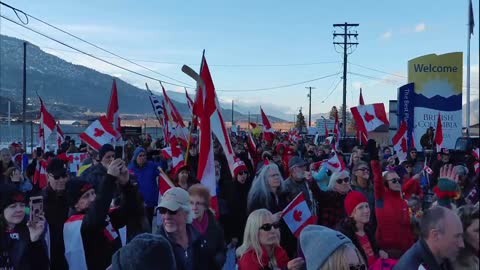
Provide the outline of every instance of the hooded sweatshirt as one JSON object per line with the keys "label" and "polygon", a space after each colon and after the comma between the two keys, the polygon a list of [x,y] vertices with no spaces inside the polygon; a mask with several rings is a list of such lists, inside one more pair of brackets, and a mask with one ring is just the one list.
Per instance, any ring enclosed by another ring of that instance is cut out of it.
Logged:
{"label": "hooded sweatshirt", "polygon": [[138,147],[134,152],[132,159],[128,167],[130,173],[136,176],[139,188],[140,191],[146,203],[147,207],[155,207],[158,202],[159,191],[158,185],[156,179],[159,174],[157,167],[152,161],[148,161],[140,167],[136,161],[137,158],[140,153],[146,153],[145,148]]}

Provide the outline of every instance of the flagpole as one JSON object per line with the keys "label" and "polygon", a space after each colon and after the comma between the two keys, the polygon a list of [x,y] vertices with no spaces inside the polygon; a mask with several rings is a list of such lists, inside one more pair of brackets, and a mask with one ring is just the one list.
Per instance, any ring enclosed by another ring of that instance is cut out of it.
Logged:
{"label": "flagpole", "polygon": [[474,18],[470,18],[472,14],[471,13],[472,8],[471,3],[472,5],[471,0],[468,0],[469,4],[468,13],[467,19],[468,17],[467,32],[468,37],[467,40],[467,66],[466,85],[467,83],[466,90],[466,96],[467,94],[466,103],[466,132],[467,136],[469,136],[470,120],[470,44],[472,31],[471,20]]}

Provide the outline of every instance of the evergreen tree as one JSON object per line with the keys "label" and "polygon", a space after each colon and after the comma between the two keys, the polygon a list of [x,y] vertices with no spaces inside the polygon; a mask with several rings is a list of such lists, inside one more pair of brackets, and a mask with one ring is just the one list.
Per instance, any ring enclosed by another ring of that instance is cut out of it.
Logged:
{"label": "evergreen tree", "polygon": [[329,119],[333,119],[331,120],[335,119],[335,113],[339,111],[337,110],[336,106],[333,106],[329,114]]}
{"label": "evergreen tree", "polygon": [[299,131],[303,131],[302,130],[307,127],[306,126],[305,118],[301,110],[300,108],[298,115],[297,113],[297,120],[295,126]]}

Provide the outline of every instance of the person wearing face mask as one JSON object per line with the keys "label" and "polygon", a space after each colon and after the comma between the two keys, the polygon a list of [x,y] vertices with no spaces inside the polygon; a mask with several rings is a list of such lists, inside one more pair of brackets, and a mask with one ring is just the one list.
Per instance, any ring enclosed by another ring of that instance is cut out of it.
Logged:
{"label": "person wearing face mask", "polygon": [[155,179],[159,176],[159,171],[156,165],[151,161],[147,160],[146,152],[144,148],[138,147],[134,152],[132,159],[128,167],[129,173],[135,175],[139,188],[139,190],[142,195],[146,205],[145,210],[146,210],[147,218],[150,221],[153,217],[154,209],[157,205],[159,196],[157,180]]}
{"label": "person wearing face mask", "polygon": [[353,191],[349,192],[345,200],[345,209],[348,216],[339,224],[339,231],[346,235],[352,242],[360,252],[365,262],[370,266],[374,264],[379,257],[384,259],[388,258],[388,254],[377,247],[375,236],[375,231],[369,224],[371,211],[367,199],[363,193],[357,191]]}
{"label": "person wearing face mask", "polygon": [[387,171],[382,174],[376,142],[373,139],[368,141],[367,150],[370,155],[371,161],[371,166],[374,177],[375,211],[376,211],[377,225],[376,237],[379,247],[386,251],[392,258],[398,258],[412,246],[415,240],[410,218],[408,204],[402,197],[402,188],[400,182],[400,178],[395,171]]}
{"label": "person wearing face mask", "polygon": [[41,270],[49,270],[49,265],[48,254],[45,241],[42,237],[45,227],[45,219],[43,215],[40,215],[37,222],[25,222],[25,209],[27,201],[25,194],[21,192],[11,185],[0,185],[0,269]]}
{"label": "person wearing face mask", "polygon": [[259,209],[252,212],[249,216],[247,220],[243,242],[243,244],[235,251],[238,258],[238,270],[273,270],[277,269],[300,270],[304,265],[304,259],[298,258],[290,260],[286,252],[280,244],[280,225],[271,212],[265,209]]}
{"label": "person wearing face mask", "polygon": [[214,215],[210,209],[210,203],[211,197],[208,188],[200,184],[196,184],[187,189],[190,197],[190,203],[194,216],[192,225],[207,241],[209,245],[207,247],[209,254],[214,254],[214,262],[215,267],[211,270],[217,270],[222,269],[226,259],[226,247],[223,230],[220,227],[216,221]]}

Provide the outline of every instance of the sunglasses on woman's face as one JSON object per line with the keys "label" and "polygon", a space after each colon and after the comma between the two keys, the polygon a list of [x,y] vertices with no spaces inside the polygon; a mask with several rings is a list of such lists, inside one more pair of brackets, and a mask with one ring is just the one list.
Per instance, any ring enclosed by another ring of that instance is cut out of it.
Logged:
{"label": "sunglasses on woman's face", "polygon": [[164,207],[160,208],[159,207],[158,212],[163,215],[164,215],[168,213],[168,214],[172,215],[176,215],[177,213],[177,211],[173,211],[166,208],[162,208]]}
{"label": "sunglasses on woman's face", "polygon": [[369,168],[361,168],[357,169],[357,171],[368,172],[370,171]]}
{"label": "sunglasses on woman's face", "polygon": [[238,175],[244,175],[248,173],[249,172],[243,171],[238,173],[240,174]]}
{"label": "sunglasses on woman's face", "polygon": [[357,265],[350,265],[349,268],[351,270],[365,270],[367,269],[365,264],[359,264]]}
{"label": "sunglasses on woman's face", "polygon": [[337,184],[348,183],[350,182],[350,178],[348,177],[344,178],[340,178],[336,180]]}
{"label": "sunglasses on woman's face", "polygon": [[260,230],[269,231],[273,228],[277,229],[281,226],[280,225],[277,221],[276,223],[269,223],[263,224],[260,228]]}
{"label": "sunglasses on woman's face", "polygon": [[66,178],[67,176],[67,175],[65,172],[64,174],[56,175],[51,174],[52,176],[55,180],[59,180],[61,178]]}
{"label": "sunglasses on woman's face", "polygon": [[396,184],[399,183],[400,179],[399,178],[396,178],[388,180],[388,181],[392,182],[392,184]]}

